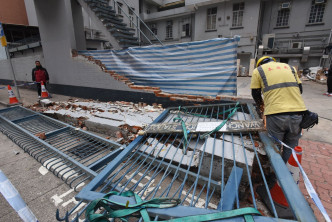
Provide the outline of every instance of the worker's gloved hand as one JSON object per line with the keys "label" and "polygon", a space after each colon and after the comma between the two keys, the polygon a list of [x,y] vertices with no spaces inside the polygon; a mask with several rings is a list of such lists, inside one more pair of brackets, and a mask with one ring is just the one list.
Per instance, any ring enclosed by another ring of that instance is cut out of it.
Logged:
{"label": "worker's gloved hand", "polygon": [[264,114],[264,105],[261,105],[256,108],[258,109],[256,109],[258,114],[260,118],[263,118]]}
{"label": "worker's gloved hand", "polygon": [[266,116],[264,114],[262,118],[263,119],[263,123],[265,130],[266,128]]}

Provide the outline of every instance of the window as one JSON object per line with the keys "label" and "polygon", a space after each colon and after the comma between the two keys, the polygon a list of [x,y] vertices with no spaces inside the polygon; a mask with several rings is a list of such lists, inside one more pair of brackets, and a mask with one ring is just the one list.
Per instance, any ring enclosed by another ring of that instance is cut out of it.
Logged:
{"label": "window", "polygon": [[[152,23],[150,26],[150,28],[153,34],[156,35],[157,35],[157,27],[155,23]],[[152,35],[152,34],[151,33],[151,35]]]}
{"label": "window", "polygon": [[282,9],[278,11],[277,21],[276,26],[279,27],[288,26],[289,17],[290,11],[289,9]]}
{"label": "window", "polygon": [[166,39],[174,38],[173,37],[173,22],[171,21],[167,21],[166,28]]}
{"label": "window", "polygon": [[207,9],[207,28],[205,29],[210,30],[216,30],[216,21],[217,11],[217,7],[213,7],[215,8],[211,8]]}
{"label": "window", "polygon": [[130,15],[134,15],[135,8],[131,7],[128,7],[129,16]]}
{"label": "window", "polygon": [[244,2],[240,3],[233,4],[233,14],[232,27],[241,27],[242,25],[243,18],[244,6]]}
{"label": "window", "polygon": [[187,24],[183,24],[182,27],[182,35],[180,36],[185,37],[191,36],[190,35],[190,25],[188,22]]}
{"label": "window", "polygon": [[134,27],[134,17],[131,15],[129,15],[129,27],[132,28]]}
{"label": "window", "polygon": [[134,27],[134,14],[135,8],[131,7],[128,7],[129,19],[129,27],[132,28]]}
{"label": "window", "polygon": [[122,13],[122,5],[124,4],[117,2],[117,7],[118,11],[117,9],[119,15],[123,14]]}
{"label": "window", "polygon": [[309,23],[319,23],[323,21],[323,17],[325,8],[325,1],[318,1],[313,0],[311,6],[309,18]]}

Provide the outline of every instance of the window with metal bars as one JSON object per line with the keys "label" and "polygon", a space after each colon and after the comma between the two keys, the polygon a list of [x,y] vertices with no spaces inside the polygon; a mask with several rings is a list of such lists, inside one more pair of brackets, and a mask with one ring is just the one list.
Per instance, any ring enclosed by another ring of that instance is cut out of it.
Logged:
{"label": "window with metal bars", "polygon": [[157,27],[156,23],[151,23],[149,26],[152,32],[151,35],[152,37],[152,33],[155,35],[157,35],[158,31],[157,33]]}
{"label": "window with metal bars", "polygon": [[232,27],[241,27],[242,25],[244,9],[244,2],[240,3],[233,4],[233,14]]}
{"label": "window with metal bars", "polygon": [[118,15],[122,15],[122,5],[124,4],[117,2],[117,10],[118,8],[117,12],[118,10]]}
{"label": "window with metal bars", "polygon": [[167,21],[166,28],[166,39],[169,39],[173,38],[173,21]]}
{"label": "window with metal bars", "polygon": [[317,1],[313,0],[311,4],[310,14],[309,17],[309,21],[308,21],[310,24],[315,23],[319,23],[323,21],[324,12],[325,10],[326,1],[324,1],[317,3]]}
{"label": "window with metal bars", "polygon": [[135,8],[131,7],[128,7],[128,11],[129,15],[134,15]]}
{"label": "window with metal bars", "polygon": [[278,27],[288,26],[289,22],[289,20],[290,10],[288,9],[282,9],[278,11],[278,13],[276,25]]}
{"label": "window with metal bars", "polygon": [[215,8],[211,8],[207,9],[207,25],[206,30],[216,30],[216,21],[217,11],[217,7],[213,7]]}
{"label": "window with metal bars", "polygon": [[132,28],[134,27],[134,14],[135,8],[131,7],[128,7],[129,17],[129,27]]}
{"label": "window with metal bars", "polygon": [[129,21],[130,19],[129,23],[129,27],[132,28],[134,27],[133,21],[134,19],[135,18],[131,15],[129,15]]}
{"label": "window with metal bars", "polygon": [[188,23],[183,25],[182,26],[182,35],[180,36],[185,37],[191,36],[190,35],[190,24]]}

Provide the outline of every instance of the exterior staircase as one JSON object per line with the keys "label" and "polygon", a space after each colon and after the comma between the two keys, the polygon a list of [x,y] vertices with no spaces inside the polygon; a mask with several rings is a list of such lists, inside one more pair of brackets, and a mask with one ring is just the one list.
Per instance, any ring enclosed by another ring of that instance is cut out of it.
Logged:
{"label": "exterior staircase", "polygon": [[137,37],[135,37],[134,29],[128,28],[126,24],[123,21],[116,13],[110,5],[108,0],[77,0],[80,4],[85,10],[90,17],[93,22],[97,27],[105,36],[110,42],[113,48],[113,49],[117,50],[130,47],[136,46],[140,45]]}

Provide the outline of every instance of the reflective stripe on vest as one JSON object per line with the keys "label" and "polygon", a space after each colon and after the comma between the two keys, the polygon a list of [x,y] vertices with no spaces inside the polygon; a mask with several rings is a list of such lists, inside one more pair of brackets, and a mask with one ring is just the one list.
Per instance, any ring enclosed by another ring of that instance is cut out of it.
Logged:
{"label": "reflective stripe on vest", "polygon": [[274,89],[288,87],[297,87],[299,86],[296,79],[295,75],[295,71],[294,71],[293,67],[290,66],[290,67],[295,78],[295,82],[288,82],[275,84],[270,86],[268,85],[266,76],[264,71],[260,65],[257,69],[262,79],[264,86],[263,92],[267,92]]}

